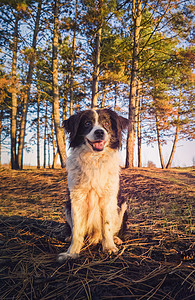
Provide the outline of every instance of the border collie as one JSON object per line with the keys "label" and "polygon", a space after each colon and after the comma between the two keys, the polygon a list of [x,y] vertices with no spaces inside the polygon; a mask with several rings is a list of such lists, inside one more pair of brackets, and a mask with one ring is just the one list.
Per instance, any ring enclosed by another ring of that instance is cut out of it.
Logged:
{"label": "border collie", "polygon": [[103,251],[110,253],[108,254],[117,253],[118,250],[115,243],[123,242],[117,236],[123,222],[124,214],[126,210],[127,206],[125,201],[119,208],[118,203],[120,160],[118,151],[121,146],[122,132],[128,125],[128,120],[109,109],[101,109],[97,110],[91,110],[81,111],[64,121],[63,125],[67,133],[69,134],[71,153],[67,160],[69,199],[66,204],[65,211],[66,219],[71,229],[72,235],[72,239],[71,244],[67,252],[60,253],[58,257],[59,262],[69,258],[76,258],[79,254],[83,245],[85,236],[87,235],[90,243],[95,244],[101,242]]}

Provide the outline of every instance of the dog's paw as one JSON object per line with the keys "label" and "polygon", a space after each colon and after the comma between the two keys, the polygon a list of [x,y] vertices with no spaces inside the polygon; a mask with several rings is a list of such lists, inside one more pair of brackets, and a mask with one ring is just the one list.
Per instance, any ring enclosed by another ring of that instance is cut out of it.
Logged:
{"label": "dog's paw", "polygon": [[75,259],[79,257],[79,254],[75,253],[69,254],[71,253],[65,252],[61,253],[60,253],[57,258],[57,261],[61,263],[65,261],[66,260],[71,259]]}
{"label": "dog's paw", "polygon": [[114,254],[116,255],[118,252],[118,248],[116,247],[112,247],[114,248],[110,248],[106,249],[106,251],[109,255]]}
{"label": "dog's paw", "polygon": [[115,236],[114,236],[113,240],[114,238],[114,243],[117,245],[121,245],[123,242],[119,237]]}
{"label": "dog's paw", "polygon": [[111,247],[109,247],[103,246],[103,252],[105,252],[109,254],[109,255],[113,254],[117,254],[118,253],[118,249],[115,245]]}

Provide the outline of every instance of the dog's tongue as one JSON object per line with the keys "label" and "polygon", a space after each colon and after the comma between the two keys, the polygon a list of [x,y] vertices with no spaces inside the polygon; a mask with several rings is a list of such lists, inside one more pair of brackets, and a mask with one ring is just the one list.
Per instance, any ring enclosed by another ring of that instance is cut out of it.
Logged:
{"label": "dog's tongue", "polygon": [[93,147],[95,150],[99,150],[100,151],[104,149],[104,146],[105,142],[103,141],[97,141],[99,142],[95,142],[93,143]]}

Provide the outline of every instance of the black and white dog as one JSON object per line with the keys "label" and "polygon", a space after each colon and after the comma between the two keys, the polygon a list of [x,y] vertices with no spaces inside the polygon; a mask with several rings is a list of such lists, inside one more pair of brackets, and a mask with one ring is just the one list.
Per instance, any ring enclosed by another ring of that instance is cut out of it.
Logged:
{"label": "black and white dog", "polygon": [[102,109],[98,110],[90,110],[82,111],[64,121],[63,125],[70,138],[71,155],[67,158],[68,183],[68,187],[70,195],[70,201],[67,202],[65,212],[67,221],[71,228],[72,234],[72,242],[67,252],[59,254],[58,260],[61,261],[67,258],[74,258],[78,256],[84,241],[84,237],[87,235],[91,244],[102,243],[103,251],[110,253],[116,253],[118,250],[115,244],[121,240],[116,236],[121,227],[123,219],[127,206],[125,202],[119,208],[118,202],[120,162],[118,150],[121,146],[122,132],[128,125],[128,120],[120,116],[115,112],[109,109]]}

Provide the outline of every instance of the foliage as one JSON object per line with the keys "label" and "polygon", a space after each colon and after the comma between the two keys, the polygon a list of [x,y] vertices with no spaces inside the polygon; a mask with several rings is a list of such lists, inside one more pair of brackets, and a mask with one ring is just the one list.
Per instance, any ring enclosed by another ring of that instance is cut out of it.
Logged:
{"label": "foliage", "polygon": [[[90,107],[91,99],[91,91],[95,54],[96,56],[95,38],[98,28],[102,27],[100,54],[99,100],[98,98],[98,107],[108,106],[116,109],[127,116],[128,108],[130,79],[132,68],[133,46],[133,20],[136,16],[133,12],[132,2],[110,0],[84,1],[76,0],[74,1],[59,1],[59,40],[58,63],[60,106],[61,119],[69,116],[72,104],[74,110]],[[139,68],[138,76],[141,83],[142,112],[143,116],[142,133],[142,141],[147,143],[156,142],[156,135],[155,116],[158,115],[161,142],[165,143],[175,134],[175,130],[179,127],[179,139],[194,139],[194,134],[192,122],[193,116],[194,53],[193,40],[193,17],[194,7],[192,1],[179,2],[175,0],[168,1],[148,1],[142,3],[142,18],[140,30],[139,51]],[[48,120],[52,120],[52,50],[53,28],[53,1],[43,1],[36,50],[32,46],[33,34],[38,1],[13,1],[1,1],[0,11],[1,25],[0,35],[2,71],[1,76],[1,106],[5,112],[3,121],[7,122],[6,118],[11,112],[11,97],[14,90],[17,94],[17,136],[19,132],[19,128],[25,90],[30,62],[35,59],[35,66],[33,70],[30,94],[29,112],[27,121],[32,130],[36,130],[37,95],[39,94],[41,99],[41,118],[44,118],[44,101],[48,101]],[[17,80],[13,80],[11,70],[13,58],[14,36],[14,24],[18,19]],[[70,93],[71,85],[73,89],[73,105]],[[51,137],[51,127],[51,123],[48,127],[48,133]],[[75,46],[73,50],[73,39],[75,38]],[[40,128],[43,132],[43,122]],[[51,138],[50,144],[54,145]]]}

